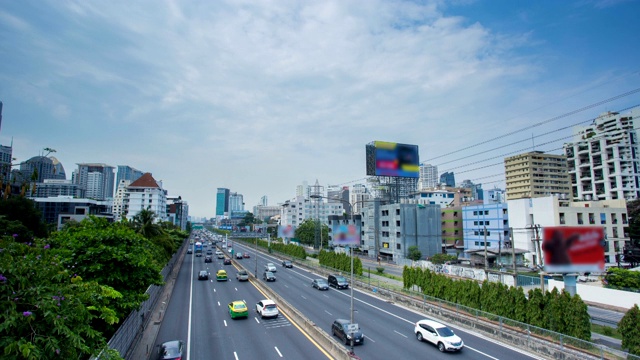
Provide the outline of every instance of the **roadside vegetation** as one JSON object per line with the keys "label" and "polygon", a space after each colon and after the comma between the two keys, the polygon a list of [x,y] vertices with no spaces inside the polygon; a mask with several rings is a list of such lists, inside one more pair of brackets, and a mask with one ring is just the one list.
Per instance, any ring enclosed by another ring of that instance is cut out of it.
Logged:
{"label": "roadside vegetation", "polygon": [[70,222],[60,231],[53,230],[41,220],[41,215],[32,201],[21,196],[9,196],[0,200],[0,310],[0,358],[23,359],[55,359],[88,358],[102,352],[101,359],[122,359],[118,352],[107,349],[107,342],[123,320],[147,298],[146,289],[151,285],[162,285],[163,281],[160,271],[189,235],[168,223],[158,223],[153,212],[144,209],[132,222],[124,220],[112,224],[105,219],[91,216],[81,222]]}

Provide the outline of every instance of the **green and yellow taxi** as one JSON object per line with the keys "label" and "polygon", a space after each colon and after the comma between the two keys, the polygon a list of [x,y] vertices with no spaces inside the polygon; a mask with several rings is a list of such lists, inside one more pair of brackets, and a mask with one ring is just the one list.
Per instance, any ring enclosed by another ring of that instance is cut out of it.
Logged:
{"label": "green and yellow taxi", "polygon": [[218,270],[216,274],[216,280],[219,281],[226,281],[228,280],[228,276],[226,271],[224,270]]}
{"label": "green and yellow taxi", "polygon": [[229,313],[232,319],[234,319],[240,317],[248,317],[248,309],[246,304],[244,301],[238,300],[240,301],[234,301],[228,304]]}

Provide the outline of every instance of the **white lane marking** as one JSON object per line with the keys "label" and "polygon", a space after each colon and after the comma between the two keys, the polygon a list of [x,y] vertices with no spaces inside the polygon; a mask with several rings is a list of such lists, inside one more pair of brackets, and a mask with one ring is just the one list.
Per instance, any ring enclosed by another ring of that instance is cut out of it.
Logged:
{"label": "white lane marking", "polygon": [[306,297],[301,295],[302,298],[306,300],[308,299]]}
{"label": "white lane marking", "polygon": [[394,332],[406,338],[409,338],[407,336],[395,330],[394,331]]}
{"label": "white lane marking", "polygon": [[283,357],[283,355],[282,355],[277,347],[274,347],[276,351],[280,357]]}
{"label": "white lane marking", "polygon": [[258,318],[256,317],[254,317],[255,321],[259,324],[260,322]]}
{"label": "white lane marking", "polygon": [[325,311],[326,313],[330,315],[332,315],[332,313],[331,313],[326,310]]}
{"label": "white lane marking", "polygon": [[226,320],[223,320],[225,328],[226,327],[228,326]]}
{"label": "white lane marking", "polygon": [[219,301],[217,302],[218,306],[222,306],[221,305]]}
{"label": "white lane marking", "polygon": [[238,360],[239,359],[237,354],[238,353],[234,352],[234,356],[236,360]]}
{"label": "white lane marking", "polygon": [[365,335],[365,338],[370,339],[368,340],[375,343],[375,341],[369,337],[370,336]]}

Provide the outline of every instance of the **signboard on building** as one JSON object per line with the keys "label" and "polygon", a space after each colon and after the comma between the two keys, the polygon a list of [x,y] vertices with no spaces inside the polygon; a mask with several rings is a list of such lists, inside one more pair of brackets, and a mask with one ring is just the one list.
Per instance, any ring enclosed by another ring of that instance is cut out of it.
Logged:
{"label": "signboard on building", "polygon": [[603,227],[544,227],[542,249],[544,253],[544,268],[546,272],[559,273],[604,272],[604,252],[606,244]]}

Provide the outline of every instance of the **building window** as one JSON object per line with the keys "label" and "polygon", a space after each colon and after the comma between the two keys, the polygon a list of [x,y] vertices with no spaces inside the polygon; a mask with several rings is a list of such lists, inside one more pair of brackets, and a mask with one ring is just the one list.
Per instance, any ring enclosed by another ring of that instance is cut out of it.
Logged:
{"label": "building window", "polygon": [[400,209],[396,209],[396,215],[400,215]]}
{"label": "building window", "polygon": [[474,221],[474,225],[478,225],[478,221]]}
{"label": "building window", "polygon": [[389,237],[389,232],[387,231],[383,231],[382,233],[382,237]]}
{"label": "building window", "polygon": [[473,215],[478,215],[478,211],[473,211]]}
{"label": "building window", "polygon": [[562,226],[563,225],[565,224],[565,214],[563,213],[559,213],[559,222]]}
{"label": "building window", "polygon": [[399,228],[400,224],[400,220],[397,220],[396,222],[396,226],[398,226]]}
{"label": "building window", "polygon": [[401,244],[397,243],[399,244],[396,244],[396,246],[397,250],[401,250]]}
{"label": "building window", "polygon": [[487,210],[485,210],[484,213],[484,215],[489,215],[489,211]]}
{"label": "building window", "polygon": [[606,224],[606,214],[604,213],[600,213],[600,224]]}
{"label": "building window", "polygon": [[577,220],[578,224],[582,225],[583,223],[584,225],[583,215],[582,213],[578,213],[577,216]]}
{"label": "building window", "polygon": [[401,237],[401,233],[400,232],[396,232],[396,238],[400,238]]}

